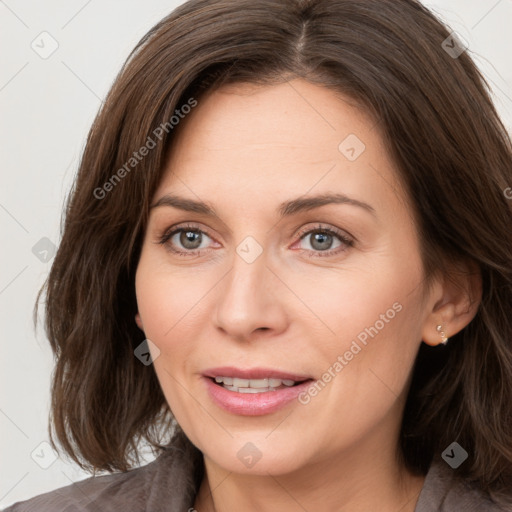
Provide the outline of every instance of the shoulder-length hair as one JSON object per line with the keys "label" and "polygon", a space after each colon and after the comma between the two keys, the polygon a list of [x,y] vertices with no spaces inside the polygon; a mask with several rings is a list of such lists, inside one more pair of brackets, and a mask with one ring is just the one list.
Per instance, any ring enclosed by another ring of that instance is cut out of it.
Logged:
{"label": "shoulder-length hair", "polygon": [[277,84],[298,77],[341,93],[363,107],[375,120],[409,198],[420,239],[426,288],[436,274],[448,275],[453,261],[469,261],[478,266],[483,282],[482,297],[476,317],[443,348],[420,345],[405,409],[397,456],[412,472],[425,474],[433,458],[456,440],[470,456],[454,473],[497,496],[510,493],[512,472],[512,153],[512,142],[492,103],[490,87],[468,53],[452,38],[451,30],[416,0],[189,0],[152,28],[134,48],[116,79],[89,132],[78,173],[65,208],[61,242],[48,278],[38,296],[46,290],[45,329],[57,362],[52,377],[51,415],[48,426],[53,448],[52,425],[63,448],[83,470],[128,471],[132,456],[138,465],[138,441],[145,440],[159,454],[161,429],[176,426],[152,366],[143,365],[133,352],[145,338],[133,320],[137,310],[134,279],[151,199],[161,178],[170,147],[181,118],[199,103],[205,92],[229,83]]}

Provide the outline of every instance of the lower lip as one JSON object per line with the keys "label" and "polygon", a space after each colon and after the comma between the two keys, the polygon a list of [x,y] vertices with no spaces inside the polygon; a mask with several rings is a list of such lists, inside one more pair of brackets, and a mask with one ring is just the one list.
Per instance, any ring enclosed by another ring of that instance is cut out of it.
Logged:
{"label": "lower lip", "polygon": [[240,393],[228,390],[222,386],[217,384],[210,378],[204,377],[210,397],[219,406],[230,413],[249,416],[263,415],[271,413],[280,409],[295,399],[312,384],[313,380],[311,379],[295,386],[280,389],[273,391],[269,391],[257,393]]}

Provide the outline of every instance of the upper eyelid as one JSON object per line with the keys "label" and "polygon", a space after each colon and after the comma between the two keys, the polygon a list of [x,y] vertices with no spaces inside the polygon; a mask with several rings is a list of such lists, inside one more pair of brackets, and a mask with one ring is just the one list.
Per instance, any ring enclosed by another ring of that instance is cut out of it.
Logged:
{"label": "upper eyelid", "polygon": [[[195,230],[202,232],[206,234],[212,238],[216,238],[210,234],[209,228],[205,228],[196,224],[192,222],[186,222],[183,224],[179,223],[165,229],[161,231],[162,235],[176,231],[184,230],[188,229]],[[354,238],[349,233],[342,229],[337,227],[331,226],[326,223],[317,222],[316,225],[305,227],[294,231],[297,236],[301,236],[309,231],[318,230],[323,230],[337,232],[338,230],[341,234],[346,233],[347,237]],[[319,226],[319,224],[324,224],[326,225]]]}
{"label": "upper eyelid", "polygon": [[192,225],[192,223],[185,223],[185,225],[178,224],[178,225],[166,229],[162,232],[161,236],[172,235],[176,234],[176,232],[185,231],[188,229],[198,231],[206,235],[212,239],[216,241],[215,237],[210,234],[209,230],[198,226]]}

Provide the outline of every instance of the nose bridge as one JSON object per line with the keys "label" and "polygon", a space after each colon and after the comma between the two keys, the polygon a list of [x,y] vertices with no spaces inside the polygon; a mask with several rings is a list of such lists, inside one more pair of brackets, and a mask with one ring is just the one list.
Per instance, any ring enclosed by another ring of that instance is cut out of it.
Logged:
{"label": "nose bridge", "polygon": [[268,268],[270,253],[254,238],[249,236],[242,240],[236,248],[231,269],[223,281],[224,283],[219,289],[216,311],[216,324],[228,334],[238,337],[247,337],[255,330],[260,328],[281,329],[285,318],[285,314],[276,292],[278,285],[277,280],[272,271]]}

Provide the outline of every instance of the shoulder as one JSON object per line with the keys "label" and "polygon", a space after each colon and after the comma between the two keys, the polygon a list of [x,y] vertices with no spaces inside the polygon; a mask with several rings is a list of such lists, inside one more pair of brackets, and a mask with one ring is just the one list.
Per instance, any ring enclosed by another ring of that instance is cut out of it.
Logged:
{"label": "shoulder", "polygon": [[415,511],[416,512],[512,512],[512,507],[499,504],[494,501],[485,493],[466,482],[456,477],[455,472],[439,457],[433,460],[425,480],[423,488],[419,496]]}
{"label": "shoulder", "polygon": [[67,486],[18,502],[3,510],[3,512],[97,512],[102,510],[140,512],[165,510],[179,510],[189,503],[195,490],[190,466],[171,449],[160,454],[157,459],[144,466],[121,473],[90,477]]}
{"label": "shoulder", "polygon": [[100,510],[105,503],[114,506],[109,510],[123,510],[116,507],[127,503],[134,504],[134,511],[138,502],[143,502],[146,492],[145,488],[146,474],[143,467],[120,473],[90,477],[67,486],[56,489],[36,496],[24,501],[20,501],[7,508],[3,512],[53,512],[62,511],[71,512]]}

